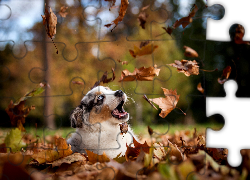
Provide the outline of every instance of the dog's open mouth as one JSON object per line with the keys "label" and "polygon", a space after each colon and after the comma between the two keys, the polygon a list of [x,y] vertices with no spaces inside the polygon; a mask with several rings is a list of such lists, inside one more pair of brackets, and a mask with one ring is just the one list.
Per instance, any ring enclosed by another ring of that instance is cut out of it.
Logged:
{"label": "dog's open mouth", "polygon": [[116,108],[111,112],[112,116],[118,119],[122,119],[127,117],[128,113],[123,109],[124,101],[122,100]]}

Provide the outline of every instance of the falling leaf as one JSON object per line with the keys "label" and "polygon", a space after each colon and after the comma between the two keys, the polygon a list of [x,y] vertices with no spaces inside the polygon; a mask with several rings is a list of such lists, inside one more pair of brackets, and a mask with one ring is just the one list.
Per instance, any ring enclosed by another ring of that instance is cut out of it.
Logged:
{"label": "falling leaf", "polygon": [[109,24],[104,25],[107,27],[109,27],[114,24],[115,24],[115,26],[111,31],[117,26],[120,21],[122,21],[126,13],[127,9],[129,3],[128,0],[121,0],[121,4],[119,12],[119,16],[113,21]]}
{"label": "falling leaf", "polygon": [[73,84],[82,85],[84,85],[84,82],[78,81],[72,81]]}
{"label": "falling leaf", "polygon": [[128,62],[126,61],[122,61],[118,59],[117,61],[123,65],[128,65]]}
{"label": "falling leaf", "polygon": [[52,162],[61,158],[71,155],[73,153],[71,149],[71,145],[68,145],[65,139],[63,138],[60,138],[56,139],[56,144],[55,142],[56,148],[54,149],[47,149],[34,154],[32,157],[34,160],[40,164],[42,164],[46,162]]}
{"label": "falling leaf", "polygon": [[45,10],[45,15],[41,15],[43,19],[43,25],[45,26],[48,37],[51,38],[52,41],[57,51],[56,52],[58,55],[58,50],[52,38],[53,38],[56,33],[56,29],[57,19],[56,15],[54,14],[51,8],[49,8],[49,12],[46,7]]}
{"label": "falling leaf", "polygon": [[98,162],[102,163],[107,162],[111,161],[110,160],[105,153],[104,151],[102,155],[100,155],[96,154],[91,151],[87,150],[86,151],[88,156],[89,162],[94,164],[94,163]]}
{"label": "falling leaf", "polygon": [[4,142],[6,146],[7,147],[11,147],[6,149],[8,150],[6,151],[16,152],[21,150],[21,148],[25,146],[25,144],[22,140],[22,134],[20,129],[16,128],[15,129],[11,129],[10,132],[8,132],[6,137],[5,138]]}
{"label": "falling leaf", "polygon": [[124,122],[120,124],[119,123],[121,134],[125,133],[126,134],[128,130],[128,126],[127,122]]}
{"label": "falling leaf", "polygon": [[175,29],[181,25],[182,25],[183,29],[184,28],[191,23],[192,23],[193,19],[191,18],[194,17],[196,12],[198,11],[198,7],[195,5],[194,4],[193,9],[187,17],[184,17],[179,20],[178,20],[173,24],[173,28]]}
{"label": "falling leaf", "polygon": [[145,11],[149,6],[150,5],[143,7],[141,11],[138,16],[137,20],[139,21],[140,25],[144,30],[145,28],[146,20],[148,17],[149,16]]}
{"label": "falling leaf", "polygon": [[177,103],[179,100],[180,95],[177,95],[177,94],[176,90],[172,91],[174,90],[170,90],[163,88],[162,88],[164,92],[165,98],[161,98],[163,97],[151,99],[149,100],[152,101],[156,104],[158,105],[161,110],[161,113],[159,115],[160,117],[165,118],[172,110],[176,108]]}
{"label": "falling leaf", "polygon": [[104,0],[107,1],[111,2],[110,8],[114,6],[116,2],[116,0]]}
{"label": "falling leaf", "polygon": [[136,80],[141,81],[152,81],[154,79],[155,75],[159,76],[160,69],[157,69],[157,66],[153,67],[149,67],[149,68],[142,67],[138,69],[136,67],[132,74],[131,72],[130,72],[126,69],[122,71],[120,80],[119,81],[119,82],[124,81],[132,81]]}
{"label": "falling leaf", "polygon": [[136,58],[136,56],[141,56],[145,55],[152,54],[157,47],[158,49],[158,46],[157,45],[153,45],[153,43],[149,43],[149,41],[143,41],[145,42],[141,42],[140,47],[139,49],[137,46],[134,46],[134,50],[129,50],[130,53],[132,57]]}
{"label": "falling leaf", "polygon": [[168,26],[167,28],[163,27],[162,27],[170,36],[172,33],[173,29]]}
{"label": "falling leaf", "polygon": [[204,91],[204,90],[202,86],[201,87],[201,83],[198,83],[197,88],[203,95]]}
{"label": "falling leaf", "polygon": [[223,84],[226,82],[230,75],[231,71],[231,66],[227,66],[223,71],[223,73],[221,77],[222,78],[218,78],[218,83]]}
{"label": "falling leaf", "polygon": [[115,77],[116,77],[115,74],[114,70],[112,67],[112,71],[113,75],[111,79],[110,77],[108,80],[107,75],[108,75],[107,71],[105,72],[104,73],[102,77],[101,77],[99,81],[97,81],[91,89],[92,89],[100,85],[101,81],[104,85],[104,83],[108,83],[114,81]]}
{"label": "falling leaf", "polygon": [[191,48],[187,46],[182,47],[185,49],[184,56],[189,57],[196,57],[197,58],[198,57],[198,53],[194,50]]}
{"label": "falling leaf", "polygon": [[198,75],[199,73],[199,67],[196,61],[195,60],[191,61],[185,60],[180,60],[182,61],[175,60],[175,63],[169,64],[167,64],[173,67],[176,67],[178,72],[184,73],[187,76],[194,75]]}
{"label": "falling leaf", "polygon": [[53,38],[56,33],[56,29],[57,19],[56,15],[54,14],[51,8],[50,7],[48,12],[47,8],[45,8],[45,15],[42,15],[43,21],[43,25],[45,25],[47,33],[50,38]]}
{"label": "falling leaf", "polygon": [[69,8],[65,6],[62,6],[60,9],[59,14],[60,16],[65,18],[67,16],[68,12],[65,11]]}
{"label": "falling leaf", "polygon": [[143,95],[143,97],[151,106],[157,110],[158,110],[153,104],[147,97],[146,95]]}
{"label": "falling leaf", "polygon": [[8,106],[5,110],[7,114],[8,114],[10,118],[11,124],[14,127],[18,127],[21,131],[25,131],[25,129],[23,126],[24,122],[25,124],[25,119],[28,115],[30,111],[35,109],[35,106],[29,106],[31,107],[25,106],[25,104],[27,99],[35,96],[40,94],[45,90],[46,84],[40,83],[39,87],[34,89],[31,91],[27,93],[17,101],[14,104],[12,100],[11,100],[9,105]]}

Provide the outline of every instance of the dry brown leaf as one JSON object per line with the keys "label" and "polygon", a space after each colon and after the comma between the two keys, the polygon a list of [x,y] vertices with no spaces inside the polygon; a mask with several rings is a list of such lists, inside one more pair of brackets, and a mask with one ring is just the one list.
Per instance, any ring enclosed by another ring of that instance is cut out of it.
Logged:
{"label": "dry brown leaf", "polygon": [[84,85],[84,82],[78,81],[72,81],[73,84],[82,85]]}
{"label": "dry brown leaf", "polygon": [[116,2],[116,0],[104,0],[107,1],[111,2],[110,7],[110,8],[114,6]]}
{"label": "dry brown leaf", "polygon": [[176,90],[173,91],[172,89],[170,90],[163,88],[162,88],[164,92],[165,98],[161,98],[163,97],[151,99],[149,100],[152,101],[156,104],[158,105],[161,110],[161,113],[159,115],[160,117],[165,118],[172,110],[176,108],[176,105],[179,100],[180,95],[177,95],[177,94]]}
{"label": "dry brown leaf", "polygon": [[227,66],[223,71],[223,73],[221,77],[222,78],[218,78],[218,83],[223,84],[226,82],[230,75],[231,71],[231,66]]}
{"label": "dry brown leaf", "polygon": [[[176,144],[172,144],[168,139],[168,145],[169,147],[167,153],[169,156],[170,160],[173,160],[174,159],[178,161],[179,162],[183,160],[183,156],[180,150],[179,149]],[[176,158],[173,158],[174,157]]]}
{"label": "dry brown leaf", "polygon": [[139,21],[140,25],[144,30],[145,28],[146,20],[148,17],[149,16],[145,11],[149,6],[150,5],[143,7],[141,11],[138,16],[137,20]]}
{"label": "dry brown leaf", "polygon": [[136,140],[133,136],[133,143],[134,147],[131,147],[126,144],[127,148],[126,153],[125,151],[125,155],[126,161],[132,160],[136,160],[139,155],[141,151],[143,151],[148,154],[149,153],[149,149],[152,147],[148,146],[147,142],[145,140],[144,144],[142,144],[136,141]]}
{"label": "dry brown leaf", "polygon": [[172,33],[173,29],[168,26],[167,28],[163,27],[162,27],[170,36]]}
{"label": "dry brown leaf", "polygon": [[82,155],[79,153],[75,153],[73,154],[72,154],[68,156],[64,157],[61,159],[59,159],[51,163],[52,164],[52,168],[58,166],[59,166],[64,163],[68,164],[72,164],[71,163],[76,161],[80,162],[79,161],[85,162],[86,161],[86,157]]}
{"label": "dry brown leaf", "polygon": [[45,8],[45,15],[42,15],[43,21],[43,25],[45,25],[47,33],[50,38],[54,38],[52,37],[56,34],[56,30],[57,18],[55,14],[54,14],[51,8],[50,7],[48,12],[47,8]]}
{"label": "dry brown leaf", "polygon": [[176,67],[178,72],[184,73],[187,76],[194,75],[198,75],[199,73],[199,67],[196,61],[195,60],[191,61],[185,60],[180,60],[182,61],[175,60],[175,63],[169,64],[167,64],[173,67]]}
{"label": "dry brown leaf", "polygon": [[59,14],[60,16],[65,18],[67,16],[68,12],[65,11],[69,8],[65,6],[62,6],[60,9]]}
{"label": "dry brown leaf", "polygon": [[158,49],[158,46],[157,45],[153,45],[153,43],[151,43],[148,41],[143,41],[145,42],[141,42],[140,47],[139,49],[138,47],[134,45],[134,50],[130,50],[129,48],[129,51],[132,57],[136,58],[136,56],[140,56],[152,54],[157,47]]}
{"label": "dry brown leaf", "polygon": [[56,149],[50,149],[44,150],[34,154],[32,157],[34,160],[40,164],[42,164],[46,162],[52,162],[58,159],[71,155],[73,153],[71,149],[71,146],[67,144],[66,140],[63,138],[57,138],[56,141],[55,146],[56,144]]}
{"label": "dry brown leaf", "polygon": [[[41,15],[43,19],[43,25],[45,26],[48,37],[51,38],[52,41],[57,51],[56,52],[58,55],[58,50],[52,38],[53,38],[56,33],[56,29],[57,19],[56,15],[54,14],[51,8],[49,8],[49,12],[45,6],[45,15]],[[46,7],[46,4],[45,5]]]}
{"label": "dry brown leaf", "polygon": [[125,133],[126,134],[128,130],[128,126],[127,122],[122,122],[124,123],[119,124],[121,132],[121,134]]}
{"label": "dry brown leaf", "polygon": [[204,91],[204,90],[202,86],[201,87],[201,83],[198,83],[197,88],[203,95]]}
{"label": "dry brown leaf", "polygon": [[113,76],[112,77],[108,79],[107,76],[108,75],[107,70],[100,79],[101,80],[97,81],[91,89],[92,89],[100,85],[101,81],[104,85],[104,83],[108,83],[114,81],[115,77],[116,77],[115,74],[113,67],[112,70]]}
{"label": "dry brown leaf", "polygon": [[128,61],[122,61],[118,59],[117,61],[123,65],[128,65]]}
{"label": "dry brown leaf", "polygon": [[193,21],[192,17],[194,17],[196,12],[198,11],[198,7],[195,5],[194,4],[193,9],[187,17],[184,17],[179,20],[178,20],[173,24],[173,28],[175,29],[181,25],[182,25],[183,29],[184,28],[188,25]]}
{"label": "dry brown leaf", "polygon": [[89,162],[94,164],[94,163],[98,162],[102,163],[107,162],[111,161],[110,160],[105,153],[104,151],[102,155],[100,155],[96,154],[91,151],[87,150],[86,150],[88,157]]}
{"label": "dry brown leaf", "polygon": [[136,80],[141,81],[152,81],[154,79],[155,75],[159,76],[160,69],[157,69],[157,68],[156,64],[155,67],[150,67],[148,68],[142,67],[138,69],[136,67],[135,70],[134,69],[133,73],[131,73],[126,69],[122,71],[120,80],[119,81],[119,82],[124,81],[132,81]]}
{"label": "dry brown leaf", "polygon": [[114,24],[115,24],[115,26],[111,31],[117,26],[120,21],[122,21],[126,13],[127,9],[129,3],[128,0],[121,0],[121,4],[119,12],[119,16],[113,21],[109,24],[104,25],[107,27],[109,27]]}
{"label": "dry brown leaf", "polygon": [[189,57],[196,57],[197,58],[199,56],[197,52],[191,48],[187,46],[182,47],[185,49],[184,56]]}
{"label": "dry brown leaf", "polygon": [[44,93],[45,87],[48,85],[46,84],[40,83],[38,87],[27,93],[17,101],[14,104],[12,100],[8,106],[5,110],[7,114],[8,114],[10,118],[11,124],[14,127],[18,127],[21,131],[25,131],[23,124],[25,123],[25,119],[28,115],[30,111],[35,109],[35,106],[31,106],[29,107],[25,106],[26,100],[30,98],[31,97],[41,94],[43,91]]}

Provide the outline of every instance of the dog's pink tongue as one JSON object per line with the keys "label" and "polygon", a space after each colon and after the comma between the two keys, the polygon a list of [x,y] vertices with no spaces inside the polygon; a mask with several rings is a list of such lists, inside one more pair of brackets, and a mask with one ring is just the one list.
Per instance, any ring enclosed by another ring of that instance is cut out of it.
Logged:
{"label": "dog's pink tongue", "polygon": [[113,112],[113,114],[120,116],[119,117],[119,118],[124,116],[128,113],[126,112],[119,112],[116,108]]}

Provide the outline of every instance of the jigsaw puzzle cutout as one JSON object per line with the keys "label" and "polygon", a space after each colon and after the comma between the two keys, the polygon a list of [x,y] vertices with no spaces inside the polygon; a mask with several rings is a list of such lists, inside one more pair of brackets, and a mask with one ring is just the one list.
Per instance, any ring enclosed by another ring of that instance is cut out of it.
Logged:
{"label": "jigsaw puzzle cutout", "polygon": [[[55,83],[52,88],[53,92],[51,96],[54,100],[54,106],[64,109],[62,106],[62,101],[69,101],[66,99],[75,96],[82,98],[90,89],[94,82],[88,82],[81,76],[82,70],[78,68],[78,64],[82,63],[94,65],[86,68],[96,68],[96,74],[90,74],[94,80],[99,79],[105,70],[109,70],[114,67],[116,72],[124,68],[117,63],[118,55],[117,57],[115,49],[120,43],[124,49],[133,49],[133,46],[139,46],[141,41],[151,40],[160,47],[156,51],[160,49],[165,50],[174,45],[175,40],[178,45],[181,35],[189,36],[190,40],[198,44],[198,46],[203,47],[203,52],[199,52],[199,64],[206,63],[207,47],[207,41],[205,38],[206,32],[203,33],[203,36],[197,36],[197,29],[192,28],[192,24],[186,31],[180,30],[179,35],[174,39],[167,35],[155,37],[153,36],[158,35],[156,26],[167,26],[170,22],[168,18],[169,14],[168,9],[160,9],[149,7],[147,11],[154,17],[155,10],[159,10],[163,12],[162,21],[159,20],[147,22],[146,27],[146,32],[149,38],[140,39],[140,33],[131,37],[125,34],[120,33],[118,36],[114,33],[108,36],[102,36],[103,31],[107,33],[110,29],[103,27],[104,23],[109,23],[111,19],[105,20],[95,14],[103,5],[101,0],[97,4],[91,0],[85,7],[82,7],[82,18],[86,20],[89,24],[97,25],[95,38],[91,39],[89,35],[92,29],[86,26],[87,33],[81,33],[76,30],[80,38],[69,41],[60,42],[60,36],[55,36],[55,43],[58,47],[59,51],[59,56],[54,56],[58,62],[61,61],[60,65],[56,67],[52,65],[52,72],[51,76],[54,77],[53,82],[56,82],[58,77],[57,73],[63,70],[67,70],[74,69],[75,72],[69,77],[64,77],[64,81]],[[164,95],[156,91],[162,86],[157,83],[168,84],[172,83],[171,79],[175,77],[172,73],[173,69],[166,65],[174,59],[175,55],[166,58],[162,55],[158,56],[162,50],[158,53],[154,53],[150,56],[137,58],[138,62],[135,67],[150,66],[157,64],[161,71],[166,76],[161,76],[157,77],[151,82],[146,83],[138,81],[131,82],[134,88],[130,90],[127,82],[122,82],[119,86],[113,84],[109,85],[111,88],[120,89],[132,96],[141,96],[145,94],[151,97],[158,97]],[[44,75],[48,68],[43,66],[43,61],[36,63],[29,60],[43,55],[40,53],[33,55],[25,45],[28,43],[32,43],[42,47],[43,43],[41,40],[35,41],[25,40],[20,44],[24,44],[26,53],[21,54],[15,53],[15,41],[12,40],[13,44],[11,51],[16,59],[21,59],[18,73],[22,70],[22,62],[28,63],[31,68],[26,73],[31,82],[36,84],[45,80]],[[195,99],[202,99],[204,103],[201,106],[201,112],[205,113],[205,95],[202,95],[199,92],[187,95],[185,100],[188,102],[188,98]],[[52,131],[58,131],[64,119],[58,118],[58,122],[55,129],[47,127],[43,128],[43,140]],[[4,81],[8,81],[15,69],[4,66]],[[202,82],[205,87],[207,83],[207,74],[200,71],[201,76],[195,80],[198,82]],[[119,26],[125,26],[128,32],[132,29],[126,27],[130,19],[125,16],[123,22],[118,25],[115,30],[119,31]],[[71,29],[65,26],[63,18],[59,19],[58,30],[66,28],[65,35]],[[52,42],[46,39],[49,53],[53,54],[55,50]],[[163,136],[168,134],[171,127],[169,121],[164,122],[168,125],[168,130],[163,133],[153,132],[159,136]],[[114,176],[115,169],[111,167],[102,167],[97,164],[97,169],[110,170]],[[191,179],[194,169],[191,168],[183,178]],[[163,146],[155,146],[155,149],[159,149],[166,148],[172,151],[173,147],[166,144]],[[200,173],[201,177],[209,177],[209,170],[204,169]],[[202,16],[204,7],[205,12],[211,7],[200,6],[199,2],[197,2],[200,12]],[[105,47],[110,46],[115,51],[110,54],[105,54]],[[89,52],[93,53],[92,62],[83,57]],[[181,164],[182,160],[173,161],[168,157],[170,164],[177,165]],[[81,81],[85,85],[78,87],[74,86],[73,81]],[[135,172],[134,178],[141,177],[139,175],[143,168]],[[142,104],[129,104],[135,107],[136,112]],[[205,165],[207,161],[207,156],[203,156],[201,160]],[[184,115],[178,110],[173,110],[176,115]],[[151,109],[150,118],[154,119],[153,107]],[[184,112],[188,113],[188,109],[193,108],[188,104]],[[86,48],[85,44],[93,44],[91,49]],[[141,30],[140,26],[136,26],[133,31]],[[75,105],[69,104],[71,109],[77,106],[78,100]],[[76,9],[72,8],[68,12],[73,14]],[[140,3],[140,1],[134,1],[129,4]],[[130,61],[134,60],[131,56],[127,57]],[[182,165],[184,166],[192,166],[192,163]],[[155,140],[151,136],[151,145]],[[45,114],[53,117],[58,115]],[[55,61],[54,58],[50,58],[51,62]],[[205,18],[211,18],[211,12],[210,16],[205,16]],[[20,164],[20,162],[15,162],[14,165]],[[9,20],[7,16],[2,19]],[[40,172],[35,170],[32,174]],[[3,177],[9,178],[4,173]],[[193,23],[199,20],[194,19]],[[108,75],[112,75],[111,70]],[[183,145],[183,149],[188,148]],[[111,151],[115,147],[110,147]],[[60,90],[65,88],[67,91]],[[193,162],[197,161],[194,157]],[[135,14],[133,18],[137,18]],[[217,15],[215,19],[219,19]],[[102,143],[98,140],[98,144]],[[181,167],[177,170],[181,171]],[[45,170],[44,174],[48,174]],[[71,24],[74,25],[74,20]],[[2,6],[11,7],[7,5]],[[71,135],[69,133],[66,137]],[[55,87],[61,87],[58,89]]]}
{"label": "jigsaw puzzle cutout", "polygon": [[[210,129],[207,130],[207,138],[206,142],[207,147],[226,148],[228,149],[228,162],[233,166],[240,166],[242,159],[240,153],[240,149],[250,149],[250,146],[247,146],[246,139],[249,135],[248,125],[246,125],[246,121],[249,104],[249,100],[246,98],[236,98],[235,94],[237,90],[237,83],[231,79],[224,84],[224,88],[226,91],[226,97],[221,98],[215,97],[207,97],[206,100],[207,112],[207,116],[215,114],[222,114],[225,119],[225,124],[223,128],[219,131],[214,132]],[[247,113],[242,116],[246,118],[239,118],[239,114],[244,114],[242,113]],[[236,136],[234,132],[235,129],[240,129]]]}

